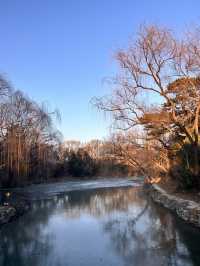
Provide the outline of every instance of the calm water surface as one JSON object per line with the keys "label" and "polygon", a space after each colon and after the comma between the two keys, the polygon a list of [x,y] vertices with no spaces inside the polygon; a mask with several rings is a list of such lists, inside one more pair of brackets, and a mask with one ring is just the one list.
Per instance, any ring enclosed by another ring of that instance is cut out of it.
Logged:
{"label": "calm water surface", "polygon": [[33,202],[31,211],[16,221],[4,226],[0,230],[0,266],[112,266],[153,266],[178,265],[182,266],[186,265],[200,265],[200,231],[190,226],[186,225],[163,208],[156,205],[146,199],[142,191],[141,187],[133,183],[132,187],[104,188],[94,188],[69,191],[60,195],[56,195],[52,194],[51,197],[41,199]]}

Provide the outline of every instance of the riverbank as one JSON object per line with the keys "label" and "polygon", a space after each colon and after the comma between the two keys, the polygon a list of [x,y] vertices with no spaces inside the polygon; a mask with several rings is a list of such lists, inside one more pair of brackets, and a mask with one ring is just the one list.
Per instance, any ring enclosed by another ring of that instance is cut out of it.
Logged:
{"label": "riverbank", "polygon": [[31,202],[37,200],[50,199],[56,196],[64,194],[71,191],[80,191],[101,188],[107,189],[105,188],[126,187],[130,187],[134,185],[132,184],[138,185],[140,181],[137,179],[134,180],[130,178],[108,178],[106,179],[100,178],[96,179],[78,180],[71,179],[67,181],[48,183],[37,184],[33,184],[28,186],[19,187],[7,189],[0,189],[0,225],[7,223],[11,221],[17,217],[23,215],[31,206]]}
{"label": "riverbank", "polygon": [[[122,179],[95,179],[97,180],[72,181],[53,183],[33,185],[20,188],[10,189],[10,195],[6,199],[6,193],[9,192],[5,190],[1,191],[1,195],[4,195],[4,198],[0,206],[0,225],[7,223],[18,217],[22,215],[29,210],[32,200],[37,200],[50,198],[53,196],[62,194],[70,191],[79,190],[83,190],[87,189],[116,187],[130,186],[134,183],[142,185],[141,180]],[[167,208],[173,211],[181,218],[188,223],[192,224],[200,228],[200,203],[199,196],[191,197],[191,195],[182,193],[177,194],[175,191],[171,191],[164,188],[157,184],[147,185],[148,189],[146,190],[149,192],[150,196],[154,201]]]}
{"label": "riverbank", "polygon": [[156,202],[165,207],[173,211],[174,212],[182,219],[186,222],[196,226],[200,228],[200,202],[188,199],[172,194],[168,192],[162,188],[157,184],[152,184],[148,186],[148,190],[151,198],[152,198],[154,202]]}
{"label": "riverbank", "polygon": [[29,201],[22,198],[22,195],[20,195],[16,193],[10,193],[6,192],[2,191],[4,192],[0,192],[2,198],[0,208],[0,226],[9,222],[13,220],[22,215],[29,210],[30,206],[30,202]]}

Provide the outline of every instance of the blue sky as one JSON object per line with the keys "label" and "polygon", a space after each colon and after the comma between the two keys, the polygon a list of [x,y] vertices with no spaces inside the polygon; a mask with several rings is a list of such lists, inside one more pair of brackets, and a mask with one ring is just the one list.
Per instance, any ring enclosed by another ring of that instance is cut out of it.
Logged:
{"label": "blue sky", "polygon": [[126,46],[131,36],[136,33],[140,24],[144,23],[159,23],[180,32],[187,26],[200,21],[200,0],[168,0],[164,1],[152,0],[0,0],[0,72],[5,73],[15,87],[22,90],[32,98],[40,102],[47,102],[51,108],[57,108],[61,111],[62,121],[60,127],[65,139],[79,139],[83,141],[95,138],[101,138],[107,135],[109,120],[105,121],[103,115],[98,113],[89,103],[91,97],[106,94],[109,89],[102,81],[105,77],[114,75],[116,67],[113,57],[115,51],[119,48]]}

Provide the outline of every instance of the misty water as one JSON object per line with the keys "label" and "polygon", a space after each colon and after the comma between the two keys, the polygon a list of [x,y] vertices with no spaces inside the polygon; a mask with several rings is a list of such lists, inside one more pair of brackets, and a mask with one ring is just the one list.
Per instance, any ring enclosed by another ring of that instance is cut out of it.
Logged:
{"label": "misty water", "polygon": [[0,228],[0,266],[103,266],[135,266],[196,265],[200,265],[200,231],[184,223],[164,208],[152,203],[144,193],[140,182],[122,180],[116,181],[105,180],[90,182],[69,182],[49,185],[33,186],[21,192],[32,200],[31,210],[18,219]]}

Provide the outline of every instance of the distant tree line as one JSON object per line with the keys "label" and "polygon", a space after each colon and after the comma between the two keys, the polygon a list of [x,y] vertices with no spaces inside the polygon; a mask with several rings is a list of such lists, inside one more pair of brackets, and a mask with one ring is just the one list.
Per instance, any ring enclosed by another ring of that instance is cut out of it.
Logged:
{"label": "distant tree line", "polygon": [[200,28],[193,28],[192,31],[185,33],[182,38],[178,38],[173,32],[165,28],[152,25],[154,26],[142,26],[134,41],[130,43],[129,48],[117,52],[116,58],[119,63],[119,74],[114,78],[113,82],[114,86],[112,95],[100,98],[94,98],[93,101],[97,108],[106,112],[112,113],[114,125],[116,129],[112,137],[113,141],[116,145],[116,156],[122,161],[132,166],[151,180],[155,178],[163,180],[169,178],[175,180],[183,187],[200,187],[200,148],[199,144],[200,136],[199,132],[200,126]]}
{"label": "distant tree line", "polygon": [[113,143],[109,140],[99,141],[101,140],[94,140],[84,143],[77,141],[69,141],[65,142],[62,146],[61,158],[60,163],[60,168],[57,168],[57,176],[65,176],[78,177],[82,178],[98,177],[124,176],[133,175],[133,169],[127,165],[118,160],[114,151],[114,147]]}

